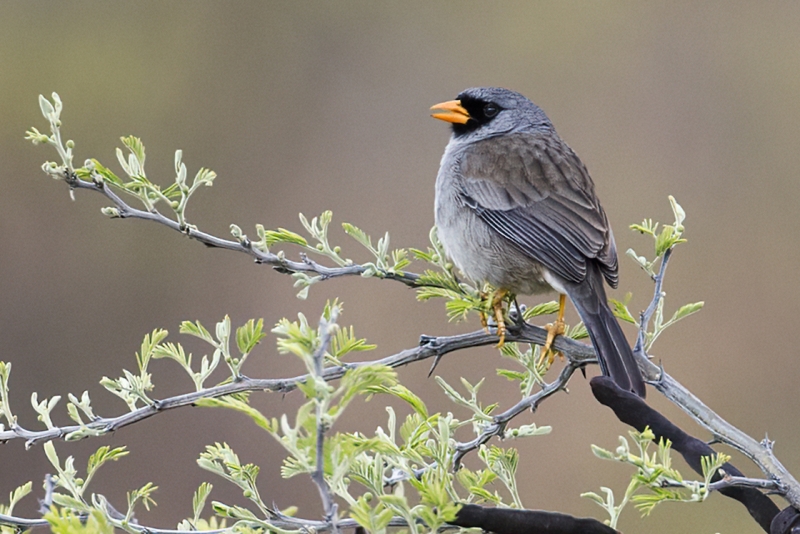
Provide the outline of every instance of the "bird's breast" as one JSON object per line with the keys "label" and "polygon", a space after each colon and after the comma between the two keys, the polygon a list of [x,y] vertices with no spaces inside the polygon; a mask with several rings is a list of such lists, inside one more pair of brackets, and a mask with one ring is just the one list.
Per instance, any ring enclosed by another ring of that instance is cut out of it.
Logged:
{"label": "bird's breast", "polygon": [[457,156],[446,151],[436,180],[435,219],[439,238],[448,256],[462,273],[473,282],[480,285],[486,282],[498,288],[504,288],[519,294],[533,294],[546,292],[552,289],[545,276],[545,270],[541,264],[526,256],[510,242],[498,234],[479,218],[476,212],[465,204],[462,196],[460,182],[464,178],[460,175],[459,160]]}

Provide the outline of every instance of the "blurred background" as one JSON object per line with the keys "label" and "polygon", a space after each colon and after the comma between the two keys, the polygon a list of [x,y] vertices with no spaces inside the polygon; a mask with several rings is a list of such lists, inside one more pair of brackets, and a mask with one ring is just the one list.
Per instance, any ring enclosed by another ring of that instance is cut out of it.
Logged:
{"label": "blurred background", "polygon": [[[66,187],[47,178],[39,168],[56,153],[23,140],[26,128],[46,129],[36,98],[57,91],[64,101],[63,133],[76,142],[76,163],[93,156],[119,172],[113,153],[121,135],[140,135],[147,148],[148,177],[165,184],[171,182],[174,150],[181,148],[191,176],[203,165],[220,174],[213,188],[200,190],[188,208],[189,220],[204,230],[225,237],[232,222],[251,234],[256,223],[302,231],[297,215],[334,211],[333,242],[358,261],[369,259],[337,226],[349,221],[376,237],[389,229],[394,246],[425,247],[433,218],[433,184],[449,129],[428,116],[428,107],[475,85],[500,85],[522,92],[542,107],[591,171],[622,255],[619,298],[632,291],[631,311],[645,308],[653,292],[650,281],[623,253],[629,248],[652,255],[651,241],[626,229],[646,217],[672,222],[667,196],[672,193],[685,208],[688,243],[675,252],[665,286],[667,314],[683,303],[705,300],[705,309],[666,332],[652,352],[667,370],[725,418],[759,440],[767,433],[785,467],[800,476],[799,365],[793,336],[798,310],[800,245],[794,231],[800,224],[800,5],[796,2],[447,2],[350,2],[43,3],[6,1],[0,8],[0,359],[12,362],[11,402],[24,427],[39,428],[28,398],[89,391],[98,414],[113,416],[127,409],[97,383],[132,368],[143,334],[164,327],[199,358],[208,348],[176,333],[181,320],[199,320],[210,328],[227,313],[237,326],[253,316],[270,324],[302,312],[315,321],[327,299],[338,297],[346,304],[342,321],[379,346],[369,357],[379,358],[416,345],[420,334],[439,335],[477,330],[478,320],[448,325],[442,301],[417,302],[413,291],[387,280],[339,279],[312,287],[308,301],[297,300],[291,279],[234,253],[208,249],[154,223],[106,219],[100,196],[78,191],[71,202]],[[297,504],[303,517],[319,517],[318,495],[308,477],[280,480],[281,448],[242,415],[184,407],[99,439],[55,444],[60,456],[74,455],[79,466],[102,444],[129,446],[129,457],[102,469],[91,487],[123,508],[125,491],[153,480],[159,507],[137,515],[142,523],[169,529],[191,513],[191,493],[203,479],[216,485],[211,499],[244,504],[239,492],[195,466],[204,445],[226,440],[245,461],[261,465],[260,485],[264,499],[281,507]],[[520,490],[527,507],[605,518],[601,510],[578,494],[607,485],[622,495],[631,471],[593,457],[590,443],[613,449],[627,429],[593,399],[585,379],[576,374],[569,390],[514,422],[554,426],[553,434],[513,444],[521,448]],[[704,505],[663,504],[644,522],[630,509],[619,526],[626,532],[761,532],[739,504],[714,494]],[[518,400],[516,389],[494,374],[497,367],[511,365],[490,348],[448,355],[435,372],[452,383],[486,377],[482,398],[506,408]],[[27,451],[20,439],[0,446],[0,497],[30,479],[39,498],[43,476],[50,470],[39,445]],[[272,335],[255,352],[244,371],[252,377],[289,377],[301,371],[297,361],[277,354]],[[428,362],[398,371],[401,379],[437,410],[459,412],[427,376]],[[355,404],[335,429],[368,431],[385,422],[384,399]],[[190,390],[191,383],[174,364],[162,360],[152,363],[156,399]],[[254,393],[254,403],[271,417],[295,411],[302,398]],[[710,437],[652,389],[648,400],[692,434]],[[747,460],[734,455],[734,463],[751,476],[761,475]],[[30,496],[16,512],[34,516],[36,504]],[[55,421],[69,423],[62,401]]]}

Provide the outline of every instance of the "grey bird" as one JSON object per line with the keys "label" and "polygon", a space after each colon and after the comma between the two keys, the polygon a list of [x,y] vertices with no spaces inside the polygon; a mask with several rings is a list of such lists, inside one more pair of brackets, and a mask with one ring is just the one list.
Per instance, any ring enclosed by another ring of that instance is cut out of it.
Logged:
{"label": "grey bird", "polygon": [[611,377],[620,388],[645,397],[645,385],[630,346],[607,303],[604,281],[614,288],[618,285],[618,258],[612,231],[585,165],[556,132],[551,122],[541,109],[521,94],[503,88],[483,87],[464,90],[457,99],[432,106],[432,117],[452,123],[452,135],[443,155],[436,182],[435,219],[440,240],[448,256],[466,277],[477,283],[488,283],[497,288],[491,303],[497,322],[501,345],[506,334],[501,304],[508,294],[537,294],[555,290],[560,294],[560,308],[557,323],[548,326],[550,334],[542,354],[548,353],[554,337],[564,331],[563,315],[564,295],[569,296],[588,331],[603,374]]}

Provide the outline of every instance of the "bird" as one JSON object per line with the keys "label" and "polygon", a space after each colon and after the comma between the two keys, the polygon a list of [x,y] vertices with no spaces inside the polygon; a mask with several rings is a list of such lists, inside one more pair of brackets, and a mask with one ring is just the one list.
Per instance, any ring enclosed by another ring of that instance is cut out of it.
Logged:
{"label": "bird", "polygon": [[447,256],[467,279],[496,288],[490,300],[502,346],[505,335],[503,301],[510,296],[539,294],[554,290],[559,293],[559,313],[555,323],[548,325],[548,335],[542,354],[548,354],[554,338],[564,332],[564,307],[568,296],[586,327],[603,374],[610,377],[621,388],[645,398],[645,384],[629,344],[607,301],[604,283],[616,289],[618,283],[618,257],[611,227],[586,167],[573,150],[562,140],[544,111],[520,93],[497,87],[477,87],[464,90],[455,99],[431,106],[431,117],[451,123],[452,133],[441,160],[435,187],[435,221],[439,239]]}

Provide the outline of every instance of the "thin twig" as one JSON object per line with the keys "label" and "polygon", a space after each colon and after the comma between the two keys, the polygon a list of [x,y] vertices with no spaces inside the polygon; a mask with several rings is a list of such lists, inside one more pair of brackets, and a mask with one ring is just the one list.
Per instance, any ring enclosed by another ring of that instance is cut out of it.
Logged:
{"label": "thin twig", "polygon": [[[338,506],[334,500],[324,476],[324,439],[328,426],[324,419],[325,413],[327,408],[318,396],[315,400],[316,408],[316,467],[311,477],[318,489],[323,506],[325,518],[331,525],[331,531],[335,534],[339,533],[337,513]],[[332,338],[338,316],[338,307],[332,306],[329,320],[322,318],[320,322],[321,335],[318,346],[313,354],[314,372],[313,381],[322,378],[324,357]]]}
{"label": "thin twig", "polygon": [[526,410],[535,411],[540,403],[550,396],[561,390],[565,389],[573,373],[585,364],[576,364],[570,359],[555,381],[547,384],[538,392],[523,399],[515,405],[502,413],[495,416],[491,424],[486,425],[480,435],[468,442],[458,442],[455,447],[456,452],[453,459],[453,469],[458,469],[464,456],[469,452],[478,448],[487,442],[493,437],[502,435],[509,421]]}
{"label": "thin twig", "polygon": [[634,350],[646,380],[652,384],[672,402],[690,416],[702,427],[709,431],[715,440],[730,446],[742,453],[750,459],[771,479],[775,481],[777,492],[782,495],[796,508],[800,509],[800,484],[782,464],[773,453],[773,442],[766,439],[760,443],[722,418],[676,380],[664,371],[662,367],[650,361],[645,349],[647,327],[663,296],[663,282],[667,266],[672,252],[672,247],[665,252],[658,274],[654,278],[655,285],[653,298],[649,306],[640,316],[640,326]]}
{"label": "thin twig", "polygon": [[[70,425],[33,432],[14,423],[9,430],[0,431],[0,442],[21,438],[27,440],[26,446],[54,439],[64,439],[71,433],[87,428],[105,434],[135,423],[168,410],[191,405],[203,399],[220,397],[250,391],[268,391],[286,393],[296,389],[297,385],[306,381],[310,376],[306,374],[295,377],[279,379],[258,379],[243,377],[238,381],[167,398],[116,417],[99,418],[84,425]],[[325,368],[322,373],[323,380],[330,381],[341,378],[349,368],[371,365],[383,365],[394,368],[466,348],[496,344],[497,337],[482,331],[452,336],[426,337],[421,345],[378,360],[357,362]],[[567,338],[558,337],[553,345],[575,364],[586,364],[596,361],[592,348]],[[546,337],[546,330],[532,325],[526,325],[522,331],[508,332],[506,340],[528,343],[542,343]]]}
{"label": "thin twig", "polygon": [[[244,253],[254,258],[257,263],[270,265],[280,272],[289,274],[294,273],[310,273],[320,276],[322,280],[344,276],[362,275],[368,267],[360,264],[338,267],[324,266],[303,255],[300,262],[286,259],[282,253],[276,254],[253,247],[250,241],[246,239],[239,241],[223,239],[199,230],[191,225],[182,226],[176,221],[165,216],[155,209],[148,211],[135,208],[124,201],[107,183],[82,180],[74,175],[68,176],[64,175],[64,179],[71,189],[82,189],[102,194],[112,202],[119,212],[119,218],[128,218],[152,221],[166,226],[208,246]],[[416,287],[419,274],[408,272],[379,271],[379,277],[398,281],[410,287]]]}
{"label": "thin twig", "polygon": [[654,284],[654,295],[652,300],[646,309],[640,315],[639,328],[636,343],[633,349],[634,354],[639,354],[648,361],[650,360],[646,357],[646,339],[649,323],[657,309],[660,301],[663,297],[663,283],[666,271],[673,249],[669,247],[662,257],[658,274],[653,277]]}
{"label": "thin twig", "polygon": [[[332,525],[328,522],[301,518],[291,518],[291,520],[271,520],[267,523],[280,529],[303,528],[310,532],[335,532]],[[0,514],[0,524],[25,529],[43,528],[51,526],[46,519],[30,519]],[[163,529],[135,524],[128,524],[128,529],[145,534],[186,534],[192,531],[169,529]],[[353,519],[341,519],[337,525],[340,529],[355,529],[360,525]],[[406,521],[401,517],[394,517],[387,526],[394,527],[403,527],[408,526]],[[222,534],[230,532],[230,528],[203,531],[203,534]],[[454,526],[443,526],[442,530],[449,530],[459,528]]]}
{"label": "thin twig", "polygon": [[759,479],[747,477],[731,476],[726,475],[721,480],[708,484],[708,491],[717,491],[731,487],[747,487],[768,490],[776,490],[777,488],[775,481],[766,479]]}

